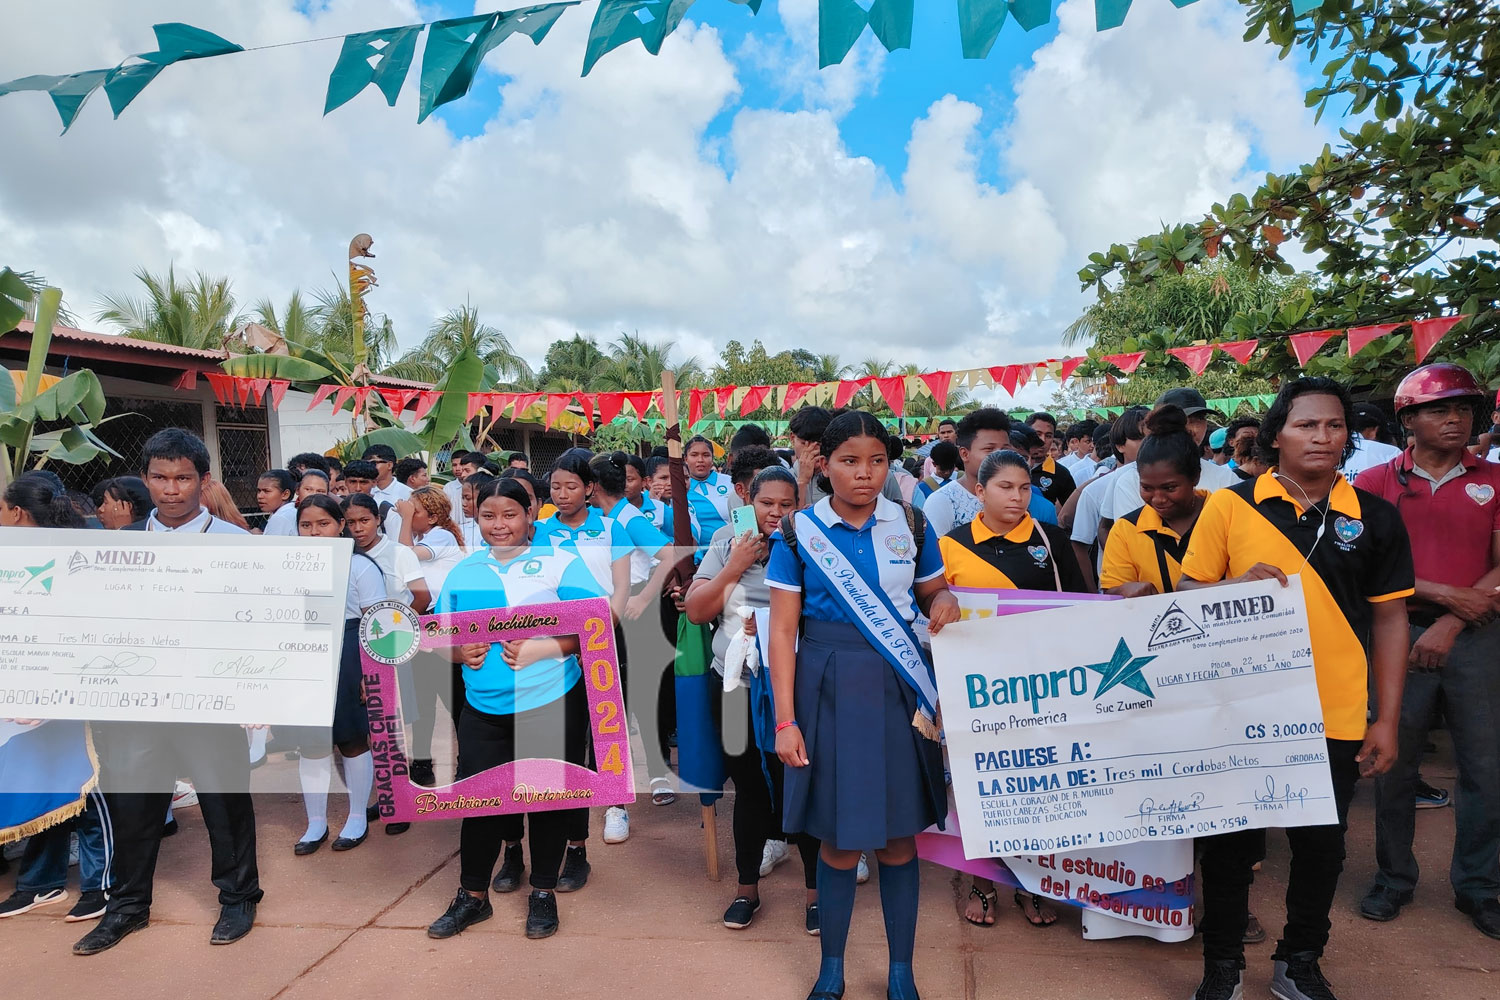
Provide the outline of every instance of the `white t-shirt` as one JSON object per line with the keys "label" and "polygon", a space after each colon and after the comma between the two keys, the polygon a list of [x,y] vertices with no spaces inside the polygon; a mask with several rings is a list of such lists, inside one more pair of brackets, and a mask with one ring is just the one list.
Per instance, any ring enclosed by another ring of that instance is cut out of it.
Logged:
{"label": "white t-shirt", "polygon": [[414,537],[414,542],[432,550],[433,558],[419,561],[430,592],[434,598],[440,593],[451,569],[468,554],[459,546],[457,538],[446,528],[435,527],[425,534]]}
{"label": "white t-shirt", "polygon": [[414,598],[408,585],[413,582],[426,580],[420,561],[410,548],[388,538],[382,538],[365,553],[380,566],[384,579],[387,596],[409,603]]}
{"label": "white t-shirt", "polygon": [[443,485],[443,492],[450,502],[451,510],[451,517],[454,523],[462,529],[469,519],[464,516],[462,500],[462,484],[460,480],[455,479]]}
{"label": "white t-shirt", "polygon": [[356,552],[352,554],[349,581],[346,595],[345,616],[346,620],[357,620],[362,616],[363,610],[386,598],[387,594],[384,578],[380,569],[374,561]]}
{"label": "white t-shirt", "polygon": [[[1144,506],[1140,493],[1139,472],[1135,462],[1108,477],[1112,482],[1112,489],[1105,494],[1100,510],[1100,518],[1111,520],[1116,520]],[[1206,459],[1200,459],[1202,472],[1197,488],[1210,492],[1236,485],[1242,481],[1229,466],[1220,466]]]}
{"label": "white t-shirt", "polygon": [[1385,464],[1401,453],[1400,449],[1388,444],[1366,438],[1356,433],[1353,438],[1355,448],[1354,452],[1341,468],[1341,472],[1351,484],[1359,473],[1365,469]]}
{"label": "white t-shirt", "polygon": [[475,520],[469,520],[461,525],[466,552],[472,553],[481,549],[487,547],[481,535],[479,522]]}
{"label": "white t-shirt", "polygon": [[1075,514],[1071,531],[1071,540],[1087,545],[1093,545],[1098,539],[1101,504],[1108,491],[1113,488],[1112,474],[1107,472],[1083,484],[1078,503],[1075,506]]}
{"label": "white t-shirt", "polygon": [[182,525],[174,528],[158,522],[154,508],[149,516],[144,530],[158,532],[173,532],[189,534],[205,533],[210,534],[248,534],[245,529],[212,516],[206,507],[201,507],[198,516]]}
{"label": "white t-shirt", "polygon": [[954,527],[971,522],[982,509],[982,503],[970,487],[968,480],[954,479],[932,493],[923,504],[922,512],[932,527],[936,537],[941,538],[947,535]]}
{"label": "white t-shirt", "polygon": [[282,505],[269,515],[263,530],[263,536],[297,536],[297,515],[296,504],[291,501]]}
{"label": "white t-shirt", "polygon": [[410,498],[412,490],[404,484],[394,479],[389,486],[383,487],[372,485],[370,494],[378,503],[383,501],[393,504]]}
{"label": "white t-shirt", "polygon": [[1072,456],[1072,462],[1068,467],[1076,484],[1083,484],[1092,478],[1097,468],[1096,462],[1091,458],[1084,456]]}

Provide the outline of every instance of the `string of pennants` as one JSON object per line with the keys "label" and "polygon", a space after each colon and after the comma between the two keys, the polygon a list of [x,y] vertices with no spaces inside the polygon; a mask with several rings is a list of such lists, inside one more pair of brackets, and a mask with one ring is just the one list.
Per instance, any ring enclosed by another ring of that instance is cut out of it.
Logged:
{"label": "string of pennants", "polygon": [[[769,405],[784,414],[801,405],[848,406],[864,391],[873,405],[883,401],[897,419],[905,416],[907,401],[929,397],[943,410],[952,388],[964,386],[972,390],[1001,388],[1014,399],[1021,386],[1050,377],[1063,384],[1084,364],[1105,365],[1125,376],[1134,374],[1146,356],[1146,351],[1093,357],[1083,356],[969,369],[779,385],[727,386],[685,389],[679,395],[679,403],[685,400],[688,427],[697,427],[710,411],[721,421],[747,417]],[[540,422],[550,428],[577,406],[588,431],[633,412],[638,421],[648,421],[652,409],[661,414],[661,390],[605,392],[552,392],[493,391],[468,393],[467,420],[487,411],[493,420],[502,420],[507,411],[514,422]],[[1451,316],[1396,323],[1294,334],[1286,339],[1299,365],[1305,367],[1314,354],[1335,337],[1345,336],[1350,358],[1381,337],[1410,326],[1418,364],[1464,316]],[[334,413],[351,404],[356,416],[375,402],[397,418],[410,409],[413,421],[425,418],[444,394],[438,390],[326,384],[316,387],[309,411],[332,399]],[[290,384],[287,380],[209,373],[206,377],[218,401],[242,406],[251,402],[278,409]],[[1253,339],[1169,348],[1166,353],[1200,376],[1219,353],[1241,365],[1248,364],[1262,343]]]}

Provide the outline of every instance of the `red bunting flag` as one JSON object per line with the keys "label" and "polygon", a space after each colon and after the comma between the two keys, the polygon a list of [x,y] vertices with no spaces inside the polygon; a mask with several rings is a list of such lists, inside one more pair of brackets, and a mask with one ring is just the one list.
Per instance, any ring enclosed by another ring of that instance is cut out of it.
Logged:
{"label": "red bunting flag", "polygon": [[949,371],[939,371],[920,375],[920,377],[931,393],[938,409],[946,409],[953,372]]}
{"label": "red bunting flag", "polygon": [[334,412],[338,413],[343,407],[355,394],[355,387],[351,386],[338,386],[334,398]]}
{"label": "red bunting flag", "polygon": [[466,417],[466,423],[472,421],[489,403],[490,393],[470,392],[467,398],[468,403]]}
{"label": "red bunting flag", "polygon": [[835,396],[834,405],[835,409],[846,407],[855,394],[869,384],[870,379],[866,379],[847,380],[839,382]]}
{"label": "red bunting flag", "polygon": [[582,407],[584,417],[589,429],[592,431],[595,427],[593,414],[594,408],[594,395],[580,392],[576,394],[576,398],[579,400]]}
{"label": "red bunting flag", "polygon": [[1212,358],[1214,349],[1213,345],[1200,345],[1202,346],[1180,347],[1167,349],[1167,353],[1183,362],[1195,376],[1202,375]]}
{"label": "red bunting flag", "polygon": [[754,386],[747,389],[745,396],[741,403],[740,416],[748,416],[762,405],[771,392],[771,386]]}
{"label": "red bunting flag", "polygon": [[[340,387],[335,384],[323,384],[318,386],[315,391],[313,399],[308,407],[308,411],[315,409]],[[213,375],[208,375],[212,386]]]}
{"label": "red bunting flag", "polygon": [[1102,356],[1102,360],[1116,367],[1123,373],[1129,375],[1135,371],[1145,356],[1145,352],[1129,353]]}
{"label": "red bunting flag", "polygon": [[1468,318],[1467,314],[1448,317],[1438,317],[1412,322],[1413,342],[1415,350],[1416,363],[1421,364],[1429,352],[1448,332],[1455,325],[1462,320]]}
{"label": "red bunting flag", "polygon": [[732,400],[732,396],[738,387],[734,385],[719,387],[714,389],[717,409],[720,416],[727,416],[728,412],[728,408]]}
{"label": "red bunting flag", "polygon": [[689,402],[688,427],[694,427],[702,418],[704,398],[709,394],[711,390],[701,389],[691,389],[689,393]]}
{"label": "red bunting flag", "polygon": [[1058,370],[1057,375],[1060,382],[1065,382],[1070,378],[1073,373],[1086,359],[1081,357],[1069,357],[1061,360]]}
{"label": "red bunting flag", "polygon": [[512,412],[512,420],[518,422],[522,419],[522,414],[542,399],[543,393],[522,393],[516,394]]}
{"label": "red bunting flag", "polygon": [[1216,346],[1242,365],[1248,364],[1258,345],[1258,340],[1253,339],[1240,341],[1221,343]]}
{"label": "red bunting flag", "polygon": [[652,392],[626,392],[622,394],[640,419],[644,420],[649,412],[652,399]]}
{"label": "red bunting flag", "polygon": [[362,412],[367,404],[368,398],[374,387],[366,386],[360,386],[354,390],[353,396],[354,400],[353,414],[357,416]]}
{"label": "red bunting flag", "polygon": [[789,384],[782,406],[782,412],[787,412],[799,403],[817,383],[795,382]]}
{"label": "red bunting flag", "polygon": [[487,404],[490,410],[492,422],[502,420],[504,411],[514,403],[515,393],[504,393],[496,392],[488,394],[489,398]]}
{"label": "red bunting flag", "polygon": [[546,397],[546,408],[545,427],[550,428],[572,400],[572,393],[549,393]]}
{"label": "red bunting flag", "polygon": [[1014,397],[1018,385],[1023,377],[1026,366],[1020,365],[1010,365],[997,368],[991,368],[991,374],[995,380],[1010,396]]}
{"label": "red bunting flag", "polygon": [[1339,330],[1323,330],[1292,335],[1289,339],[1293,351],[1299,365],[1305,367],[1307,363],[1327,341],[1343,332]]}
{"label": "red bunting flag", "polygon": [[409,399],[404,390],[388,388],[380,388],[376,391],[394,416],[399,417]]}
{"label": "red bunting flag", "polygon": [[289,380],[280,379],[270,380],[269,388],[271,399],[271,404],[273,409],[278,409],[282,402],[288,389],[290,384]]}
{"label": "red bunting flag", "polygon": [[[230,392],[232,392],[232,377],[221,373],[204,372],[204,376],[209,383],[212,392],[217,402],[221,404],[226,404],[230,402]],[[319,401],[315,399],[313,406]]]}
{"label": "red bunting flag", "polygon": [[877,378],[875,382],[881,395],[896,417],[900,417],[904,415],[905,392],[905,376],[896,376]]}
{"label": "red bunting flag", "polygon": [[413,416],[416,421],[424,419],[437,403],[441,400],[443,393],[439,391],[428,390],[418,392],[416,405]]}
{"label": "red bunting flag", "polygon": [[616,392],[606,392],[597,394],[597,403],[599,411],[599,421],[601,425],[606,425],[612,422],[619,414],[624,404],[623,394]]}
{"label": "red bunting flag", "polygon": [[270,378],[255,378],[250,380],[250,390],[253,395],[254,401],[259,405],[264,405],[266,392],[270,385]]}
{"label": "red bunting flag", "polygon": [[1396,330],[1401,324],[1382,324],[1347,329],[1347,349],[1349,357],[1353,357],[1372,342]]}

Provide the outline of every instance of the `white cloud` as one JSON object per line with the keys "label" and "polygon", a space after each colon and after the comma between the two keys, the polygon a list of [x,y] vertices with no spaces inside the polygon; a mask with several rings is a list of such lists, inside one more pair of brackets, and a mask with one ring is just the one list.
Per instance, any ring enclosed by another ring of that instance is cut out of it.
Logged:
{"label": "white cloud", "polygon": [[[471,100],[504,99],[480,135],[457,139],[437,117],[415,126],[415,67],[395,110],[370,91],[324,119],[320,102],[338,43],[281,48],[171,67],[114,123],[100,94],[63,139],[43,94],[0,98],[0,129],[16,150],[0,169],[0,224],[13,265],[39,270],[64,287],[76,312],[89,313],[100,292],[135,292],[132,271],[176,266],[232,276],[242,302],[333,284],[352,234],[373,233],[380,284],[370,306],[391,315],[405,343],[414,344],[432,318],[468,298],[535,360],[556,336],[638,330],[710,359],[729,338],[939,366],[1011,361],[1050,354],[1079,304],[1072,275],[1090,250],[1196,214],[1245,183],[1252,146],[1283,159],[1317,147],[1293,72],[1267,48],[1240,43],[1236,5],[1210,0],[1183,10],[1139,3],[1123,29],[1096,36],[1088,0],[1064,2],[1061,32],[1017,78],[1013,119],[987,132],[975,105],[940,93],[917,121],[890,123],[911,137],[899,188],[878,164],[850,152],[838,132],[842,114],[879,84],[882,51],[867,35],[855,64],[817,74],[814,0],[783,0],[786,37],[757,39],[739,59],[777,60],[804,110],[744,107],[736,65],[714,28],[685,23],[654,59],[634,44],[608,55],[585,80],[577,75],[590,17],[570,11],[539,48],[517,37],[494,52]],[[404,0],[338,0],[309,17],[283,5],[167,0],[123,6],[101,0],[42,5],[0,40],[0,64],[16,75],[104,65],[148,46],[150,22],[183,19],[250,46],[419,19]],[[712,121],[733,112],[727,138],[707,136]],[[1199,83],[1194,66],[1212,67],[1210,83]]]}

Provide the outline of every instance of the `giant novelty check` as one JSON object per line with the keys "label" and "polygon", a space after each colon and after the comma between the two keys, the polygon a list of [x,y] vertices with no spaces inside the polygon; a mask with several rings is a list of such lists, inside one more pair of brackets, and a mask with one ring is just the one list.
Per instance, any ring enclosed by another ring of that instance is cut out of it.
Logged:
{"label": "giant novelty check", "polygon": [[932,641],[953,785],[966,855],[970,858],[1080,850],[1115,844],[1206,836],[1249,828],[1321,825],[1337,821],[1300,578],[1287,587],[1263,581],[1012,616],[964,620],[944,628]]}
{"label": "giant novelty check", "polygon": [[207,722],[330,726],[337,670],[344,632],[344,607],[352,541],[336,539],[8,528],[0,545],[0,718]]}

